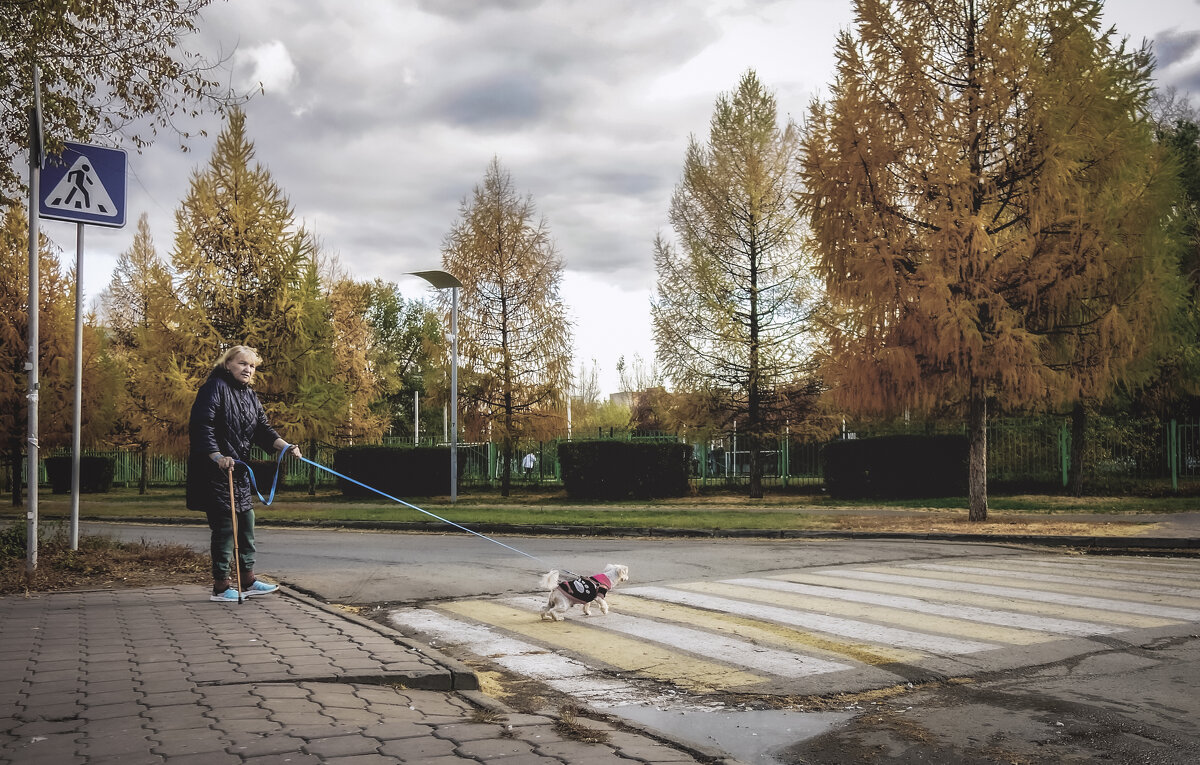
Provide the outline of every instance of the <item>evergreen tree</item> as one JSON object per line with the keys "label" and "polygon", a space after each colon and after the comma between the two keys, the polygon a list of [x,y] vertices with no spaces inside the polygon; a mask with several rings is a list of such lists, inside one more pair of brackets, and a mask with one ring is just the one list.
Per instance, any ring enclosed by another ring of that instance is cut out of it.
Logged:
{"label": "evergreen tree", "polygon": [[[446,237],[442,249],[444,269],[460,279],[459,345],[463,396],[476,407],[485,424],[501,438],[503,462],[501,478],[502,495],[509,495],[515,441],[532,429],[535,419],[560,418],[570,378],[571,336],[566,311],[559,295],[563,266],[551,240],[547,222],[537,216],[532,199],[519,197],[510,176],[494,158],[469,202],[462,201],[459,220]],[[450,297],[442,296],[447,310]]]}
{"label": "evergreen tree", "polygon": [[155,358],[147,353],[146,344],[150,338],[155,320],[160,321],[174,308],[173,284],[168,266],[158,255],[154,244],[147,215],[143,213],[139,218],[130,248],[120,254],[109,285],[100,300],[111,360],[123,382],[117,394],[115,422],[108,439],[114,443],[136,445],[141,459],[140,494],[147,492],[150,447],[169,448],[172,429],[168,427],[169,414],[161,411],[153,391],[159,383],[160,372]]}
{"label": "evergreen tree", "polygon": [[242,343],[256,348],[265,361],[256,378],[256,391],[274,424],[296,441],[330,435],[346,414],[339,404],[345,398],[336,381],[330,307],[320,288],[317,267],[317,244],[308,233],[296,225],[291,205],[266,168],[254,161],[255,149],[246,134],[244,112],[235,108],[217,140],[207,168],[193,173],[188,195],[176,213],[176,238],[172,259],[177,299],[175,312],[154,329],[156,337],[147,344],[165,359],[167,382],[156,403],[184,427],[193,395],[223,348]]}
{"label": "evergreen tree", "polygon": [[349,443],[376,439],[386,431],[387,419],[371,408],[379,396],[380,382],[371,366],[369,355],[371,340],[371,328],[366,317],[370,304],[371,286],[340,275],[332,277],[327,294],[331,312],[334,335],[333,348],[338,380],[345,394],[344,413],[335,434],[339,441]]}
{"label": "evergreen tree", "polygon": [[[29,225],[24,208],[10,205],[0,223],[0,270],[5,276],[0,283],[0,448],[11,466],[13,506],[21,503],[22,461],[25,451],[28,417],[28,372],[25,366],[29,359]],[[72,425],[74,375],[74,294],[68,279],[64,277],[48,239],[42,235],[39,244],[38,356],[39,364],[38,438],[42,450],[69,444]]]}
{"label": "evergreen tree", "polygon": [[837,43],[838,70],[830,101],[813,105],[804,146],[802,200],[832,305],[829,375],[839,402],[862,413],[959,407],[968,414],[970,519],[987,517],[986,444],[988,405],[1003,409],[1074,400],[1087,391],[1098,391],[1124,376],[1141,351],[1143,309],[1163,305],[1161,258],[1143,248],[1153,241],[1136,234],[1125,243],[1125,226],[1155,227],[1162,215],[1152,203],[1139,210],[1140,220],[1121,219],[1120,205],[1152,187],[1157,159],[1143,141],[1149,66],[1142,51],[1128,52],[1100,27],[1099,0],[935,0],[931,2],[855,0],[855,33],[844,32]]}
{"label": "evergreen tree", "polygon": [[779,125],[775,101],[751,70],[743,76],[735,92],[718,97],[706,146],[693,138],[687,150],[683,177],[672,198],[670,218],[678,238],[677,246],[659,237],[653,247],[658,280],[657,297],[651,309],[658,358],[667,378],[680,390],[703,392],[733,419],[742,414],[749,454],[749,494],[756,498],[763,496],[760,453],[768,430],[769,411],[781,405],[776,393],[801,373],[814,328],[811,318],[816,290],[801,243],[801,217],[793,201],[799,143],[794,124]]}
{"label": "evergreen tree", "polygon": [[1173,317],[1174,329],[1170,336],[1177,340],[1160,361],[1151,383],[1129,392],[1130,404],[1136,412],[1163,417],[1200,416],[1200,116],[1186,100],[1178,101],[1169,90],[1165,95],[1158,94],[1154,107],[1159,144],[1169,155],[1178,182],[1171,214],[1171,243],[1178,254],[1183,296],[1181,309]]}

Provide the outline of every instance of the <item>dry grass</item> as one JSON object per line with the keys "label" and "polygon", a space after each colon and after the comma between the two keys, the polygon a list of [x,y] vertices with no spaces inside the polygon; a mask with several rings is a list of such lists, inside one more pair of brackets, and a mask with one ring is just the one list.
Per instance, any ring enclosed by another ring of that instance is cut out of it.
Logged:
{"label": "dry grass", "polygon": [[209,584],[211,575],[209,557],[183,545],[152,543],[146,541],[124,542],[101,536],[80,535],[78,549],[70,549],[68,533],[61,525],[45,529],[39,539],[37,566],[31,577],[27,576],[25,525],[19,522],[0,531],[0,595],[61,590],[119,588],[182,584]]}
{"label": "dry grass", "polygon": [[584,743],[607,743],[610,737],[608,732],[585,725],[579,720],[581,711],[578,707],[567,705],[560,708],[558,716],[554,723],[554,729],[565,738]]}
{"label": "dry grass", "polygon": [[935,533],[989,535],[1084,536],[1141,536],[1150,533],[1159,524],[1151,522],[1140,523],[1123,520],[1101,520],[1085,522],[1055,520],[1051,518],[1031,519],[1027,517],[991,514],[986,522],[972,522],[962,513],[929,511],[920,515],[908,514],[901,516],[875,515],[846,515],[839,517],[832,527],[839,530],[902,533]]}

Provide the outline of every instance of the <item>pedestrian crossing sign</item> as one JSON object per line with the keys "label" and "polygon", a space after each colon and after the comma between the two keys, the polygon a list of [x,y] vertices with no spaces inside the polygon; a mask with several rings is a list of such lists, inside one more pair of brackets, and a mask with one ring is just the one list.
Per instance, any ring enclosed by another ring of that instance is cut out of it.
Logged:
{"label": "pedestrian crossing sign", "polygon": [[126,154],[121,150],[67,142],[61,155],[47,157],[41,173],[39,215],[46,218],[112,227],[124,227],[126,215]]}

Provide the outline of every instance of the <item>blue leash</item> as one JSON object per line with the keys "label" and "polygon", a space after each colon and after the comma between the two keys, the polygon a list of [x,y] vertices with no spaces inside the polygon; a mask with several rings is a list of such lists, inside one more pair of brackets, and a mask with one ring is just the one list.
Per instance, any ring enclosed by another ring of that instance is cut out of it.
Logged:
{"label": "blue leash", "polygon": [[285,449],[280,451],[276,463],[274,475],[270,490],[269,497],[264,497],[257,486],[254,472],[248,464],[240,460],[234,460],[235,465],[240,465],[245,468],[252,488],[264,505],[270,506],[274,499],[277,487],[279,475],[283,459],[291,445],[288,445]]}
{"label": "blue leash", "polygon": [[[428,511],[352,478],[316,462],[303,457],[298,457],[299,461],[313,466],[405,506],[495,544],[552,568],[545,560],[503,543],[495,539]],[[277,459],[269,497],[263,497],[257,486],[253,470],[243,461],[235,460],[235,464],[243,466],[247,471],[252,488],[264,505],[271,505],[274,499],[279,475],[283,460],[292,446],[288,445],[280,451]],[[566,569],[559,569],[564,573],[574,576],[579,576]]]}

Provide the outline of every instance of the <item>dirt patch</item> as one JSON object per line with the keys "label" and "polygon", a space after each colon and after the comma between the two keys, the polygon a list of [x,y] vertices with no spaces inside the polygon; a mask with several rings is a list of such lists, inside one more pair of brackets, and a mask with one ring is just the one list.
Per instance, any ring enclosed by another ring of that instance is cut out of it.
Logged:
{"label": "dirt patch", "polygon": [[80,535],[77,550],[70,549],[69,538],[64,529],[53,528],[39,538],[37,566],[31,577],[26,573],[27,561],[24,524],[14,524],[0,532],[0,595],[78,589],[134,588],[138,587],[185,584],[211,585],[210,558],[184,545],[151,543],[146,541],[124,542],[101,536]]}

